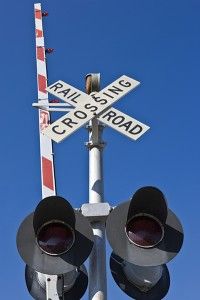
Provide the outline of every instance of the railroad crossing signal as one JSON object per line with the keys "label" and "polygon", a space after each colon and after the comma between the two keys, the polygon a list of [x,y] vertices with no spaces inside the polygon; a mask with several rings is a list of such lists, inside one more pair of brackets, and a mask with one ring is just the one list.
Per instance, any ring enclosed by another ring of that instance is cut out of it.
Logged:
{"label": "railroad crossing signal", "polygon": [[43,130],[44,134],[56,142],[59,142],[68,137],[78,129],[83,126],[91,120],[96,117],[102,122],[123,134],[134,140],[138,139],[143,134],[150,128],[148,126],[125,114],[115,109],[109,107],[133,89],[139,85],[139,82],[125,75],[124,75],[99,92],[93,93],[89,95],[60,80],[49,86],[46,90],[53,95],[61,99],[75,107],[72,111],[60,118]]}
{"label": "railroad crossing signal", "polygon": [[[99,203],[103,198],[103,189],[99,189],[100,197],[81,207],[82,214],[72,208],[70,204],[65,199],[56,196],[55,181],[53,169],[54,165],[52,154],[51,140],[40,134],[42,172],[42,191],[43,197],[51,196],[42,200],[36,208],[35,212],[26,217],[20,226],[17,236],[17,244],[19,253],[27,265],[25,270],[27,288],[34,299],[43,300],[47,299],[58,300],[80,299],[85,292],[88,281],[87,272],[83,264],[93,248],[90,271],[90,290],[89,294],[93,297],[94,292],[98,294],[97,299],[106,297],[106,284],[104,268],[99,268],[100,265],[105,266],[104,253],[104,222],[107,217],[107,235],[114,252],[111,255],[110,263],[112,274],[117,284],[130,296],[139,300],[159,300],[166,295],[169,285],[169,273],[165,264],[178,253],[182,245],[183,235],[181,224],[175,215],[168,208],[163,195],[157,188],[147,187],[139,190],[129,202],[120,205],[113,210],[108,203]],[[90,96],[60,80],[46,88],[47,78],[45,53],[54,50],[45,48],[42,21],[42,16],[49,15],[41,12],[41,4],[34,4],[35,21],[38,94],[38,103],[40,120],[40,131],[55,141],[60,142],[86,123],[94,118],[132,139],[136,140],[150,128],[148,126],[125,114],[111,107],[111,105],[133,89],[138,86],[139,82],[124,75],[104,89],[99,92],[99,74],[89,74],[91,80],[88,80]],[[90,141],[93,147],[89,147],[90,154],[95,153],[95,155],[91,155],[91,164],[94,171],[90,178],[90,182],[102,180],[101,186],[104,178],[101,174],[101,155],[96,159],[101,150],[101,141],[99,133],[99,123],[93,120],[90,130]],[[63,109],[59,108],[58,111],[66,111],[68,103],[76,108],[49,126],[49,113],[44,109],[48,106],[48,111],[55,111],[48,99],[47,91],[66,102]],[[93,247],[94,238],[90,224],[84,216],[94,224],[95,247]],[[95,264],[95,272],[93,268]]]}
{"label": "railroad crossing signal", "polygon": [[[51,196],[41,200],[34,212],[27,216],[20,226],[17,235],[17,245],[19,253],[26,264],[26,281],[27,287],[31,295],[36,299],[43,300],[46,296],[45,287],[46,276],[51,275],[57,275],[56,281],[60,282],[61,295],[64,287],[64,299],[80,299],[87,288],[88,279],[86,270],[82,263],[88,258],[93,246],[93,233],[89,221],[79,212],[74,210],[68,201],[63,198],[56,196]],[[59,291],[59,283],[58,288]]]}
{"label": "railroad crossing signal", "polygon": [[176,256],[180,250],[183,242],[183,230],[180,221],[176,216],[168,207],[163,193],[158,189],[154,187],[143,187],[136,192],[130,201],[118,205],[110,214],[107,219],[106,226],[107,237],[113,250],[110,260],[111,271],[114,279],[118,286],[127,294],[134,299],[143,300],[159,300],[163,298],[168,291],[170,283],[170,279],[168,270],[165,264]]}

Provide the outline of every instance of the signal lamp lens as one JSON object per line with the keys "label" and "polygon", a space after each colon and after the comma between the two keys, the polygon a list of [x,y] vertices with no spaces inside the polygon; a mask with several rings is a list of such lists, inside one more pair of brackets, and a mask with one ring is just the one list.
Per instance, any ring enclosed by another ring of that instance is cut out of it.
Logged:
{"label": "signal lamp lens", "polygon": [[142,214],[144,215],[139,215],[134,217],[129,221],[127,222],[126,229],[126,233],[128,238],[130,242],[140,247],[146,248],[150,248],[153,247],[159,243],[162,239],[164,235],[164,230],[162,224],[156,219],[150,216],[146,215]]}
{"label": "signal lamp lens", "polygon": [[62,222],[58,221],[52,221],[54,222],[47,223],[42,226],[39,230],[37,236],[37,241],[38,245],[41,249],[41,250],[50,255],[60,255],[68,251],[72,246],[74,242],[74,232],[70,226]]}

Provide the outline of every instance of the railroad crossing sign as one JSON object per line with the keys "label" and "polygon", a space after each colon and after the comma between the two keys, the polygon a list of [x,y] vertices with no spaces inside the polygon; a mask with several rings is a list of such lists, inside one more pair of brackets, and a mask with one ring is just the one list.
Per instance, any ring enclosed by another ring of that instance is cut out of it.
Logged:
{"label": "railroad crossing sign", "polygon": [[96,117],[102,122],[123,134],[134,140],[136,140],[147,131],[150,127],[123,113],[118,110],[111,107],[110,106],[139,85],[139,82],[125,75],[123,75],[115,81],[99,92],[93,93],[89,95],[60,80],[49,86],[46,90],[53,95],[61,99],[75,107],[75,108],[44,129],[42,132],[47,136],[56,142],[59,142],[68,137],[78,129],[83,126],[91,120]]}

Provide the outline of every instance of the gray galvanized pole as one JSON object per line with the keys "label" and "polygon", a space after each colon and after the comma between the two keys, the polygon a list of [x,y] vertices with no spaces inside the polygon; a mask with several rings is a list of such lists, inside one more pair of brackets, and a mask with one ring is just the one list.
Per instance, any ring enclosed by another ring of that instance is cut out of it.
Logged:
{"label": "gray galvanized pole", "polygon": [[[89,300],[106,300],[107,298],[106,268],[105,237],[105,225],[104,221],[97,221],[91,223],[95,239],[94,240],[94,246],[92,252],[90,256],[89,265]],[[103,127],[95,117],[90,123],[88,127],[89,131],[89,142],[87,143],[89,151],[89,203],[95,204],[104,202],[103,174],[102,163],[102,155],[104,144],[101,137],[102,135]],[[86,91],[89,95],[92,92],[98,92],[100,84],[100,74],[90,74],[86,76]]]}

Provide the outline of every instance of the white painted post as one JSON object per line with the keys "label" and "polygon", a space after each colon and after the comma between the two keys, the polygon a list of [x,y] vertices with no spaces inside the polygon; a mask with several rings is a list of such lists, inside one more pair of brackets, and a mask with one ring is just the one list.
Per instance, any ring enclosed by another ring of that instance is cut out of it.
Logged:
{"label": "white painted post", "polygon": [[[106,264],[105,241],[105,226],[104,221],[99,221],[97,222],[92,222],[92,226],[94,235],[94,245],[89,261],[89,300],[107,300],[106,268]],[[99,203],[104,202],[103,175],[102,162],[102,155],[104,144],[101,137],[102,135],[103,127],[95,117],[90,123],[88,127],[89,131],[89,141],[87,144],[89,151],[89,203]],[[100,74],[90,74],[86,76],[86,92],[89,94],[95,91],[99,91]]]}

